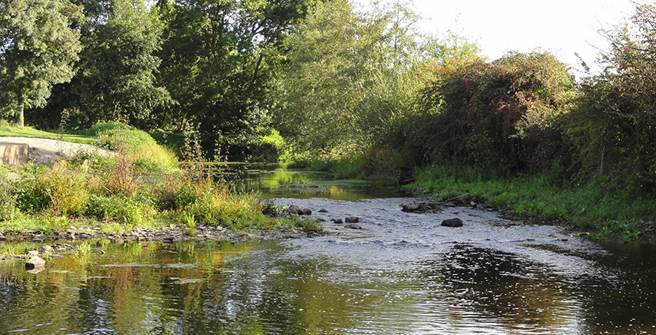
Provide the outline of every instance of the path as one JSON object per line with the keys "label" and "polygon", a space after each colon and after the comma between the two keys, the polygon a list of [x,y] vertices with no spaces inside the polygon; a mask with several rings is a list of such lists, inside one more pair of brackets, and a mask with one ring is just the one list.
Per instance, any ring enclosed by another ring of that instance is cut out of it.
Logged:
{"label": "path", "polygon": [[106,150],[93,145],[67,142],[58,140],[36,138],[18,137],[0,137],[0,155],[3,161],[17,161],[9,157],[5,157],[5,155],[11,155],[15,154],[16,150],[7,150],[8,145],[25,145],[29,146],[29,159],[38,164],[51,164],[58,159],[63,158],[70,158],[81,153],[90,153],[102,156],[110,156],[114,154],[112,151]]}

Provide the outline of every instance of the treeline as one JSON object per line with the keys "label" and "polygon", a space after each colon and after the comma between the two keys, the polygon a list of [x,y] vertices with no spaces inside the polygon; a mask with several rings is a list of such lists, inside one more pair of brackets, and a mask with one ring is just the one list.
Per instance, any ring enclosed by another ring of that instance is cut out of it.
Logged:
{"label": "treeline", "polygon": [[214,0],[150,1],[138,0],[0,0],[0,111],[5,118],[14,118],[22,125],[24,114],[28,123],[42,128],[71,130],[88,128],[99,121],[121,121],[146,130],[161,129],[177,133],[194,134],[192,138],[199,139],[206,155],[233,159],[246,159],[262,144],[261,138],[271,132],[271,100],[268,93],[272,77],[284,60],[283,40],[314,4],[314,0],[264,0],[260,1]]}
{"label": "treeline", "polygon": [[414,15],[401,6],[376,16],[353,14],[345,0],[323,4],[303,22],[291,41],[295,41],[290,53],[290,65],[282,78],[284,109],[283,135],[294,135],[297,144],[326,160],[336,162],[332,167],[345,173],[364,171],[369,174],[389,174],[419,166],[454,163],[487,169],[493,174],[544,173],[564,181],[602,178],[641,189],[652,189],[656,184],[655,110],[656,102],[656,5],[638,5],[634,17],[621,29],[607,32],[611,48],[598,57],[602,72],[577,81],[566,66],[548,52],[510,53],[500,59],[489,61],[479,55],[476,46],[454,36],[437,41],[419,36],[412,27]]}
{"label": "treeline", "polygon": [[498,60],[485,60],[475,44],[450,33],[439,39],[423,35],[415,28],[418,17],[407,5],[397,2],[358,13],[349,0],[192,0],[147,2],[142,0],[0,0],[0,112],[5,119],[24,115],[28,123],[47,129],[77,130],[87,128],[99,121],[121,121],[148,131],[157,130],[180,135],[186,145],[210,158],[237,160],[280,159],[299,162],[332,162],[332,168],[346,174],[391,175],[422,165],[453,163],[476,166],[500,173],[548,173],[564,180],[602,177],[646,190],[656,186],[655,118],[656,94],[656,6],[637,4],[635,16],[622,28],[607,32],[611,48],[598,57],[603,71],[576,81],[566,66],[548,52],[510,53]]}

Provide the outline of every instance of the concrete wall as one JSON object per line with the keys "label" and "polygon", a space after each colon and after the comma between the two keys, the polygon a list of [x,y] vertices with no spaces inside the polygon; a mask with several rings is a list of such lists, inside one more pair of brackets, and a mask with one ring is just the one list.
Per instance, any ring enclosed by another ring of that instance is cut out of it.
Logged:
{"label": "concrete wall", "polygon": [[13,143],[0,143],[0,162],[4,165],[21,165],[26,164],[29,160],[29,147],[27,144]]}

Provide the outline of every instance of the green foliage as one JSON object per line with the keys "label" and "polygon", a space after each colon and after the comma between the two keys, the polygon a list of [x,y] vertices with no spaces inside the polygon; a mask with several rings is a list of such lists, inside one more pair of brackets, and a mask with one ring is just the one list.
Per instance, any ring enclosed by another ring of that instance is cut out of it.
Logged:
{"label": "green foliage", "polygon": [[13,190],[13,186],[8,179],[6,173],[0,165],[0,222],[9,220],[13,218],[16,210],[16,198],[15,194]]}
{"label": "green foliage", "polygon": [[159,19],[157,11],[151,11],[144,0],[112,0],[106,7],[98,8],[98,12],[90,13],[90,7],[98,4],[92,1],[87,4],[85,10],[90,16],[84,29],[83,39],[85,47],[81,55],[80,70],[74,79],[71,88],[79,100],[77,107],[85,112],[81,116],[88,119],[87,124],[100,120],[119,120],[142,126],[156,122],[151,120],[157,116],[153,115],[156,108],[164,107],[171,103],[167,90],[156,82],[156,74],[161,61],[156,54],[160,49],[161,43],[162,24]]}
{"label": "green foliage", "polygon": [[49,206],[48,187],[44,182],[44,180],[39,176],[44,173],[44,168],[30,167],[23,172],[20,180],[15,184],[16,203],[19,210],[24,213],[33,214],[41,212]]}
{"label": "green foliage", "polygon": [[410,28],[415,20],[414,14],[404,7],[379,8],[368,16],[357,15],[348,0],[321,2],[308,17],[286,41],[289,48],[288,62],[277,83],[276,88],[278,104],[276,122],[285,136],[290,137],[296,142],[297,150],[307,150],[328,155],[332,159],[340,160],[343,155],[363,154],[366,147],[382,140],[399,119],[410,110],[410,106],[419,87],[415,64],[421,59],[422,49],[415,43],[416,33]]}
{"label": "green foliage", "polygon": [[422,169],[417,174],[416,186],[443,199],[467,203],[471,200],[480,201],[523,217],[544,219],[549,221],[568,222],[584,228],[599,230],[608,234],[616,232],[632,239],[637,238],[640,230],[634,223],[639,220],[653,223],[656,200],[652,197],[635,193],[620,187],[611,187],[601,181],[595,181],[574,185],[551,178],[543,174],[527,175],[523,174],[507,177],[495,174],[486,169],[460,165],[441,165]]}
{"label": "green foliage", "polygon": [[259,138],[268,133],[269,108],[274,102],[269,99],[269,86],[274,72],[284,59],[284,50],[279,42],[305,14],[315,1],[307,0],[275,1],[271,0],[251,1],[210,1],[190,0],[186,1],[160,1],[158,6],[164,23],[163,44],[158,56],[163,60],[159,77],[177,104],[158,115],[160,120],[180,126],[182,121],[200,125],[199,131],[206,157],[217,156],[240,160],[250,159],[250,151],[258,146]]}
{"label": "green foliage", "polygon": [[415,124],[417,129],[411,136],[411,144],[420,148],[425,157],[418,157],[430,161],[457,161],[509,171],[534,170],[549,167],[544,165],[556,158],[559,152],[558,141],[550,143],[550,134],[557,131],[556,120],[568,111],[575,96],[574,84],[564,65],[548,53],[510,54],[491,63],[477,61],[461,67],[436,67],[436,80],[423,91],[422,108],[427,113]]}
{"label": "green foliage", "polygon": [[147,201],[135,201],[135,199],[122,195],[110,196],[104,196],[92,195],[89,200],[86,210],[85,215],[107,222],[114,222],[125,225],[129,225],[139,227],[147,225],[152,218],[153,214],[153,210]]}
{"label": "green foliage", "polygon": [[79,30],[73,27],[79,26],[78,22],[82,19],[80,9],[68,0],[1,0],[0,5],[0,93],[0,105],[10,105],[15,106],[19,125],[23,125],[23,108],[32,108],[44,106],[51,93],[52,85],[69,81],[74,73],[73,65],[78,59],[78,54],[82,48]]}
{"label": "green foliage", "polygon": [[585,175],[590,176],[599,175],[610,176],[614,181],[647,190],[653,190],[656,186],[656,131],[656,115],[652,111],[656,102],[653,93],[656,89],[656,85],[652,79],[656,74],[656,61],[653,56],[656,51],[656,41],[653,36],[656,29],[656,4],[637,5],[637,11],[628,26],[609,34],[611,49],[602,55],[603,64],[606,68],[600,75],[590,78],[583,82],[576,110],[566,121],[568,139],[576,146],[578,155],[575,162]]}
{"label": "green foliage", "polygon": [[145,171],[156,172],[165,172],[177,169],[178,163],[176,156],[172,151],[159,145],[148,133],[122,123],[114,122],[98,122],[86,132],[97,137],[99,144],[109,149],[119,152],[124,155],[136,165],[136,167]]}

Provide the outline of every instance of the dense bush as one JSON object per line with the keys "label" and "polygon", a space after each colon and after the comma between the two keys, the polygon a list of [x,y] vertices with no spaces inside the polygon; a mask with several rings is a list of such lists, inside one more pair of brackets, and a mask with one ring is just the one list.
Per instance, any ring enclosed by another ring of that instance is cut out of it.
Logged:
{"label": "dense bush", "polygon": [[8,179],[7,173],[1,165],[0,168],[0,222],[11,219],[15,213],[16,207],[16,197],[13,191],[13,186]]}
{"label": "dense bush", "polygon": [[549,53],[518,54],[514,53],[490,63],[480,61],[469,63],[448,72],[438,68],[435,81],[424,90],[422,100],[424,115],[417,123],[417,131],[409,137],[425,156],[418,159],[425,161],[457,161],[509,171],[540,168],[552,160],[557,151],[549,148],[559,143],[550,136],[555,130],[557,118],[567,112],[575,95],[574,84],[565,66]]}
{"label": "dense bush", "polygon": [[143,226],[153,219],[154,214],[154,210],[147,201],[135,201],[135,199],[123,195],[111,196],[104,196],[92,195],[89,199],[85,214],[89,216],[105,222],[113,222],[121,224],[137,226]]}
{"label": "dense bush", "polygon": [[576,111],[569,116],[566,123],[568,137],[576,146],[578,154],[577,161],[582,171],[587,175],[600,175],[609,176],[615,181],[646,189],[653,189],[656,185],[656,114],[653,109],[656,104],[656,83],[653,79],[656,75],[656,40],[653,35],[656,30],[656,5],[639,5],[631,23],[624,28],[610,35],[611,48],[603,57],[605,69],[601,74],[585,81],[582,85]]}

